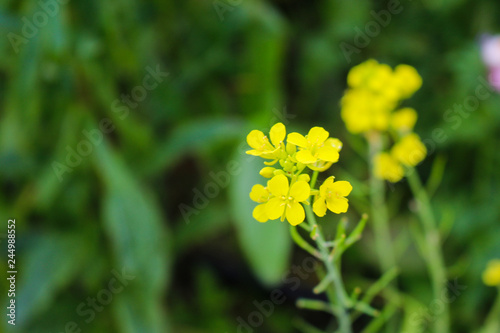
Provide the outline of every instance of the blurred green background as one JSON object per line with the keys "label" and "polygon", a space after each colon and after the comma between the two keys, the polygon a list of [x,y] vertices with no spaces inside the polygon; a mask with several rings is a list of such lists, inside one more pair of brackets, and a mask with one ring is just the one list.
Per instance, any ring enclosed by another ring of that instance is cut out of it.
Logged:
{"label": "blurred green background", "polygon": [[[307,255],[292,245],[285,222],[260,224],[250,217],[254,205],[247,196],[252,185],[263,180],[257,172],[262,162],[245,156],[245,135],[252,129],[266,130],[279,121],[305,134],[311,126],[322,126],[345,143],[341,159],[328,173],[352,182],[355,188],[347,216],[353,221],[368,210],[366,198],[367,163],[356,149],[364,149],[362,139],[349,135],[340,118],[339,101],[343,93],[348,69],[370,57],[393,66],[404,63],[414,66],[423,77],[423,87],[407,104],[420,112],[416,129],[431,152],[418,169],[425,182],[432,175],[431,187],[443,180],[431,198],[447,235],[444,250],[451,280],[467,287],[451,305],[453,332],[472,332],[480,326],[495,296],[494,289],[483,286],[480,276],[488,260],[500,256],[500,172],[500,97],[492,91],[472,112],[446,119],[445,112],[464,102],[488,76],[479,54],[479,35],[499,31],[500,2],[492,0],[312,1],[201,0],[41,1],[0,0],[0,180],[0,212],[2,253],[1,270],[7,272],[7,218],[16,218],[17,243],[17,327],[8,327],[4,313],[0,330],[8,332],[170,332],[190,333],[233,332],[257,309],[254,301],[265,301],[276,287],[287,297],[253,332],[294,333],[307,321],[322,330],[330,332],[330,316],[294,308],[297,297],[314,297],[310,290],[318,282],[313,275],[301,277],[298,288],[283,276],[298,277],[291,265],[302,266]],[[425,266],[413,245],[409,227],[414,223],[413,203],[406,182],[392,186],[389,195],[394,236],[400,244],[401,289],[414,298],[413,312],[425,311],[432,300]],[[379,277],[370,223],[361,242],[345,255],[343,267],[347,288],[365,287]],[[372,14],[397,8],[381,26]],[[4,277],[0,298],[7,305],[7,283]],[[362,317],[354,326],[360,332],[370,319]],[[443,129],[446,139],[434,139],[435,129]],[[338,218],[331,215],[323,221],[334,226]],[[359,37],[368,28],[372,37]],[[348,44],[350,53],[341,51]]]}

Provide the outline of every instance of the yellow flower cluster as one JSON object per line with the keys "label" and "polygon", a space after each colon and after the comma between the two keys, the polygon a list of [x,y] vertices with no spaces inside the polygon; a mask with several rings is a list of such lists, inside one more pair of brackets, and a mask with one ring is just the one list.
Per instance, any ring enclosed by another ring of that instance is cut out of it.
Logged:
{"label": "yellow flower cluster", "polygon": [[262,132],[258,130],[251,131],[247,137],[247,143],[252,149],[247,154],[261,157],[270,161],[263,162],[266,166],[259,172],[263,177],[270,178],[265,186],[258,184],[253,186],[249,197],[258,204],[253,212],[253,216],[259,223],[277,219],[286,220],[292,225],[297,225],[304,221],[305,215],[303,204],[308,205],[310,196],[314,195],[313,211],[319,216],[325,216],[327,208],[337,214],[346,212],[348,208],[348,200],[346,196],[352,191],[352,186],[346,181],[334,182],[334,177],[330,177],[320,186],[319,190],[311,189],[310,176],[306,173],[309,169],[317,172],[327,170],[331,165],[339,160],[339,153],[342,148],[342,142],[338,139],[329,137],[329,132],[321,127],[313,127],[306,136],[296,133],[286,134],[286,127],[281,123],[277,123],[270,129],[269,138]]}
{"label": "yellow flower cluster", "polygon": [[412,96],[422,85],[422,79],[413,67],[406,65],[398,65],[394,70],[386,64],[380,64],[374,60],[369,60],[349,70],[347,80],[349,88],[342,99],[341,104],[342,108],[341,115],[349,131],[355,134],[364,133],[371,131],[386,131],[393,125],[402,128],[409,126],[413,127],[411,109],[401,109],[402,113],[391,114],[399,102]]}
{"label": "yellow flower cluster", "polygon": [[486,269],[483,274],[483,282],[488,286],[500,286],[500,259],[490,260]]}
{"label": "yellow flower cluster", "polygon": [[417,114],[415,110],[408,107],[397,109],[401,101],[412,96],[422,86],[422,79],[414,68],[408,65],[397,65],[394,70],[386,64],[380,64],[374,60],[369,60],[352,68],[347,77],[349,87],[341,101],[341,116],[350,132],[357,134],[364,133],[369,137],[373,133],[389,132],[395,138],[396,142],[388,152],[382,152],[374,156],[374,172],[377,177],[393,182],[398,182],[405,174],[405,167],[413,167],[417,165],[426,157],[427,150],[417,134],[412,132],[417,119]]}

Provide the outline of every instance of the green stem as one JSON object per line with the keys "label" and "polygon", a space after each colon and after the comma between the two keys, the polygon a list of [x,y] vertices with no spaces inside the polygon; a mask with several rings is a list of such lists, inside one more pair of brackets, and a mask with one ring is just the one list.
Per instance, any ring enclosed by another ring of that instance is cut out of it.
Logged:
{"label": "green stem", "polygon": [[318,171],[314,171],[312,176],[310,184],[311,184],[311,188],[314,188],[316,183],[319,172]]}
{"label": "green stem", "polygon": [[377,136],[372,136],[369,140],[370,154],[369,152],[370,174],[370,190],[371,212],[374,227],[375,239],[375,244],[380,265],[381,271],[383,273],[395,267],[395,260],[390,231],[387,206],[385,200],[385,186],[384,181],[376,177],[374,173],[374,158],[382,149],[382,142],[381,138],[378,134]]}
{"label": "green stem", "polygon": [[336,312],[332,312],[332,308],[331,305],[322,301],[317,300],[307,299],[305,299],[301,298],[297,300],[296,305],[299,308],[326,312],[332,314],[336,314]]}
{"label": "green stem", "polygon": [[[332,312],[337,313],[338,318],[339,320],[340,332],[345,333],[352,333],[350,318],[348,310],[352,305],[348,295],[347,295],[339,270],[332,260],[329,259],[329,249],[322,232],[318,225],[316,232],[315,241],[321,254],[323,262],[327,271],[327,275],[331,277],[335,291],[336,300],[335,300],[330,300],[332,309]],[[308,221],[311,227],[317,224],[311,205],[305,205],[305,210]],[[314,171],[311,181],[311,187],[314,187],[318,175],[318,171]],[[338,305],[338,308],[335,304],[335,301]]]}
{"label": "green stem", "polygon": [[[435,219],[429,197],[428,196],[415,169],[409,169],[407,176],[410,187],[414,196],[418,203],[418,207],[417,212],[422,223],[425,235],[425,243],[427,250],[425,256],[432,282],[434,298],[440,299],[444,291],[446,291],[447,276],[443,253],[442,253],[440,236],[438,226]],[[450,325],[449,312],[449,303],[443,302],[443,309],[442,314],[435,320],[434,327],[436,333],[445,333],[449,332]]]}
{"label": "green stem", "polygon": [[480,332],[485,333],[495,333],[500,331],[500,288],[499,286],[498,293],[498,294],[495,302],[485,322],[485,324],[484,329]]}
{"label": "green stem", "polygon": [[290,233],[292,237],[292,238],[297,245],[312,255],[319,259],[321,259],[321,254],[311,245],[305,240],[302,237],[299,233],[296,226],[294,226],[290,225]]}
{"label": "green stem", "polygon": [[[384,180],[378,178],[375,174],[375,166],[374,164],[375,156],[381,152],[384,148],[383,137],[378,133],[373,133],[368,138],[369,145],[370,185],[370,195],[371,213],[373,222],[375,238],[375,245],[379,261],[381,272],[383,274],[396,267],[396,262],[395,255],[389,222],[389,215],[386,202],[386,188]],[[389,321],[388,332],[397,332],[396,321]],[[396,297],[390,301],[395,304],[399,304],[400,300]],[[397,281],[392,281],[392,284],[397,288]]]}

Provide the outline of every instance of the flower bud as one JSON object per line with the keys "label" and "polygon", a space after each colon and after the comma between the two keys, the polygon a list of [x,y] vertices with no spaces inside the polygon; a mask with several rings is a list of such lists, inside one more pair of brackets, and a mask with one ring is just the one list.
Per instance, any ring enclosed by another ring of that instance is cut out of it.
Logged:
{"label": "flower bud", "polygon": [[265,167],[261,169],[259,173],[260,175],[266,178],[272,178],[274,176],[274,172],[276,169],[272,167]]}
{"label": "flower bud", "polygon": [[300,176],[299,174],[298,180],[301,181],[309,182],[310,180],[310,176],[307,174],[301,174]]}

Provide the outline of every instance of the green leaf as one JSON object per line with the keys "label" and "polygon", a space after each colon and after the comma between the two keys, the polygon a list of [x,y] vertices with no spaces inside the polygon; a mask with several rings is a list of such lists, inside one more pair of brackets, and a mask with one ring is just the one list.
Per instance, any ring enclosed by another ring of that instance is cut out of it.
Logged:
{"label": "green leaf", "polygon": [[118,270],[125,269],[127,273],[137,277],[117,300],[114,311],[117,315],[117,322],[121,325],[124,332],[165,332],[161,319],[163,311],[161,304],[163,288],[168,280],[167,272],[171,263],[169,235],[157,204],[151,194],[137,182],[120,158],[110,148],[105,141],[96,147],[95,163],[105,185],[105,190],[102,214],[105,231],[110,240]]}
{"label": "green leaf", "polygon": [[346,248],[350,247],[353,244],[358,241],[362,237],[362,233],[366,225],[367,219],[368,221],[368,216],[367,214],[363,214],[361,220],[360,220],[355,228],[347,238],[345,244]]}
{"label": "green leaf", "polygon": [[246,257],[253,271],[262,282],[267,285],[272,285],[279,282],[289,265],[289,260],[292,242],[289,233],[289,226],[287,222],[281,222],[278,220],[265,223],[260,223],[252,217],[252,212],[256,205],[249,197],[252,186],[258,183],[264,183],[265,179],[259,175],[259,171],[263,166],[263,160],[257,157],[249,156],[241,153],[233,160],[240,166],[240,170],[234,177],[230,184],[230,204],[239,242]]}
{"label": "green leaf", "polygon": [[180,219],[174,232],[175,236],[174,242],[175,252],[177,255],[210,239],[210,237],[215,237],[222,232],[232,226],[229,224],[230,217],[226,205],[214,203],[208,206],[203,210],[203,214],[195,214],[190,217],[190,224],[186,223],[184,219]]}
{"label": "green leaf", "polygon": [[439,154],[435,159],[432,165],[431,173],[427,182],[426,187],[428,193],[431,198],[435,193],[442,181],[445,170],[446,162],[446,158]]}
{"label": "green leaf", "polygon": [[242,133],[245,129],[243,123],[237,120],[228,119],[222,120],[207,120],[194,121],[178,127],[173,131],[159,148],[157,152],[149,163],[146,163],[146,168],[142,173],[149,174],[155,174],[161,171],[165,172],[165,170],[174,165],[180,158],[186,154],[194,152],[210,146],[217,142],[226,141],[232,138],[241,138]]}
{"label": "green leaf", "polygon": [[83,264],[89,253],[88,249],[88,245],[83,238],[77,235],[66,235],[54,234],[48,235],[42,234],[34,237],[32,241],[33,245],[29,247],[20,266],[19,271],[23,273],[19,275],[20,279],[18,291],[16,297],[16,304],[19,304],[17,311],[16,323],[20,326],[28,325],[31,320],[50,305],[59,290],[63,288],[71,281]]}
{"label": "green leaf", "polygon": [[295,243],[300,247],[309,253],[317,258],[321,258],[321,255],[317,249],[316,249],[311,245],[302,237],[297,229],[297,227],[295,226],[290,225],[290,234]]}

